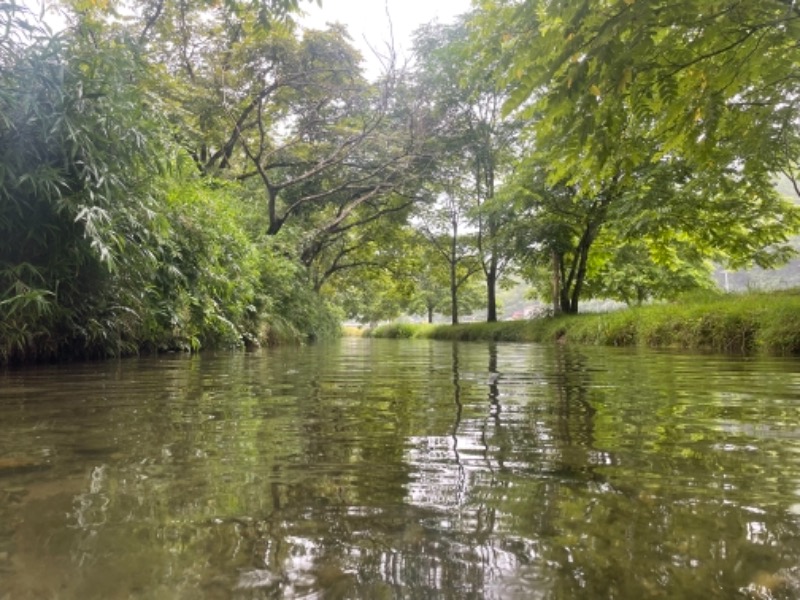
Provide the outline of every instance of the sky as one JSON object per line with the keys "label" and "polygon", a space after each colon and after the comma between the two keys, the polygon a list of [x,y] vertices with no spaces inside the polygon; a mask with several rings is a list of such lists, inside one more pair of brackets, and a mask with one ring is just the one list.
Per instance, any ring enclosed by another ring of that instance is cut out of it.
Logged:
{"label": "sky", "polygon": [[322,28],[328,22],[339,22],[347,26],[354,43],[365,57],[368,75],[380,73],[379,62],[370,47],[383,52],[390,37],[390,23],[387,12],[391,19],[391,30],[394,35],[395,45],[399,58],[410,58],[411,34],[417,27],[435,20],[441,23],[450,23],[455,16],[467,12],[470,8],[470,0],[322,0],[322,8],[312,1],[300,5],[308,15],[301,22],[306,26],[312,28]]}
{"label": "sky", "polygon": [[[306,16],[300,19],[303,25],[310,28],[324,28],[327,22],[339,22],[346,25],[355,45],[365,58],[367,75],[374,76],[381,72],[380,63],[372,49],[385,53],[387,43],[391,38],[390,23],[399,60],[410,58],[413,31],[421,25],[435,21],[448,24],[458,15],[470,11],[471,0],[321,0],[322,6],[318,5],[317,0],[310,0],[299,4]],[[43,0],[16,0],[21,4],[29,6],[38,14]],[[58,17],[50,17],[51,24],[58,28]]]}

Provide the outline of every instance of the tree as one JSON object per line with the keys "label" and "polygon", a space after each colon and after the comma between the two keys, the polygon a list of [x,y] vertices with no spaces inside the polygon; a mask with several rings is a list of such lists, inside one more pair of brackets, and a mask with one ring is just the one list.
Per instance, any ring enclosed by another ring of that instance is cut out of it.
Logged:
{"label": "tree", "polygon": [[287,223],[298,223],[305,233],[299,252],[303,263],[309,267],[331,238],[339,238],[343,233],[404,209],[416,199],[415,169],[427,159],[419,153],[424,132],[414,118],[412,97],[403,93],[400,76],[391,62],[381,80],[372,84],[363,77],[360,57],[341,26],[331,26],[328,30],[299,32],[290,24],[269,22],[265,27],[259,12],[247,3],[242,3],[233,17],[215,10],[190,25],[177,27],[178,38],[187,40],[178,60],[172,59],[171,69],[179,86],[175,98],[187,114],[197,115],[182,126],[182,140],[196,160],[201,172],[237,180],[265,200],[269,235],[279,234]]}
{"label": "tree", "polygon": [[475,236],[462,233],[466,223],[466,209],[457,180],[455,179],[444,186],[435,203],[420,210],[418,229],[422,237],[430,246],[433,255],[446,269],[450,301],[449,311],[452,324],[459,324],[459,292],[481,268],[480,262],[475,243]]}
{"label": "tree", "polygon": [[692,243],[677,238],[667,247],[652,248],[644,240],[630,240],[621,245],[613,240],[599,240],[594,263],[587,277],[587,297],[608,298],[621,301],[630,306],[640,306],[646,301],[656,299],[672,300],[684,293],[699,290],[714,290],[718,288],[712,277],[713,263],[704,256],[697,256]]}
{"label": "tree", "polygon": [[0,362],[128,354],[143,350],[228,347],[338,332],[338,318],[308,283],[308,272],[288,249],[264,234],[264,219],[259,220],[241,184],[198,173],[196,164],[176,142],[176,113],[164,89],[173,81],[147,59],[140,43],[125,26],[107,25],[93,16],[94,4],[88,5],[75,26],[53,36],[29,13],[14,4],[0,8],[0,90],[0,342]]}
{"label": "tree", "polygon": [[[796,41],[800,28],[798,9],[791,0],[770,0],[754,3],[726,0],[710,4],[701,0],[634,2],[623,0],[591,3],[579,0],[533,1],[489,4],[482,31],[491,41],[488,48],[502,43],[505,50],[501,76],[513,88],[508,108],[527,107],[553,130],[560,121],[581,134],[565,154],[574,162],[590,147],[601,150],[606,137],[599,127],[612,116],[596,110],[606,97],[615,97],[623,109],[617,116],[648,125],[641,133],[663,145],[662,154],[675,153],[705,167],[711,158],[725,166],[737,159],[745,160],[750,170],[776,171],[796,157],[786,155],[787,143],[796,143],[798,134],[793,124],[798,108],[798,83],[792,74],[800,59]],[[586,108],[583,118],[573,109],[576,103]],[[634,164],[644,158],[634,154],[630,159]]]}
{"label": "tree", "polygon": [[530,118],[535,152],[528,156],[522,187],[531,190],[537,212],[546,211],[549,224],[539,230],[555,233],[548,246],[559,247],[571,264],[558,265],[558,251],[552,257],[562,273],[561,306],[567,312],[577,312],[592,249],[604,229],[611,228],[619,238],[647,235],[664,245],[674,232],[691,239],[701,252],[719,254],[734,263],[757,262],[768,266],[786,257],[787,246],[779,246],[798,222],[797,210],[774,193],[771,174],[794,164],[787,150],[796,144],[797,82],[789,75],[798,61],[796,12],[783,2],[749,4],[733,1],[710,5],[698,1],[589,3],[576,0],[554,2],[494,3],[478,19],[490,61],[498,50],[504,56],[497,71],[512,90],[506,107]]}
{"label": "tree", "polygon": [[417,260],[418,248],[416,233],[407,226],[405,214],[398,214],[392,219],[374,220],[369,227],[357,228],[334,240],[314,264],[311,271],[316,287],[326,297],[330,298],[345,311],[346,316],[362,323],[374,323],[392,319],[400,315],[412,294],[413,283],[410,275]]}
{"label": "tree", "polygon": [[[187,191],[205,199],[216,190],[238,210],[250,210],[260,204],[264,219],[237,216],[236,228],[246,222],[251,242],[259,249],[278,248],[281,258],[297,262],[317,299],[312,303],[306,297],[292,308],[283,329],[307,333],[307,326],[293,322],[291,314],[311,323],[318,323],[316,308],[305,320],[300,304],[324,305],[334,285],[381,279],[392,251],[382,247],[405,220],[411,207],[419,198],[419,178],[430,158],[424,145],[431,121],[419,118],[415,96],[390,58],[382,78],[372,83],[363,76],[360,58],[343,27],[331,26],[325,31],[301,31],[292,18],[300,3],[296,0],[207,2],[200,0],[173,3],[160,0],[136,0],[122,5],[67,0],[72,28],[98,49],[122,41],[138,61],[146,110],[154,109],[171,127],[172,141],[190,156],[204,183],[187,183]],[[175,310],[163,314],[183,314],[181,307],[205,295],[207,279],[198,278],[203,285],[191,287],[181,267],[194,272],[204,263],[170,237],[158,237],[151,255],[167,258],[168,268],[159,272],[158,294],[168,294]],[[271,307],[285,302],[285,281],[293,281],[306,290],[295,274],[277,277],[275,292],[256,289],[266,302],[252,304],[277,321]],[[195,222],[193,207],[176,204],[174,211],[153,206],[153,214],[177,219],[170,231],[179,232],[184,221]],[[193,320],[181,317],[175,331],[197,331]],[[269,249],[268,253],[281,274],[287,266]],[[200,246],[224,233],[213,228],[207,240],[197,239]],[[216,273],[215,257],[209,257],[206,273]],[[182,337],[204,341],[204,335],[189,333]],[[223,210],[218,202],[210,202],[210,212]],[[259,222],[267,238],[252,228]],[[198,320],[206,324],[216,322],[211,317]]]}
{"label": "tree", "polygon": [[421,146],[426,134],[423,123],[416,116],[413,96],[404,92],[402,76],[390,56],[383,77],[373,83],[364,79],[360,57],[342,26],[334,25],[323,31],[301,31],[291,17],[300,4],[297,0],[271,2],[231,0],[219,3],[136,0],[129,9],[139,18],[109,17],[97,10],[81,11],[81,23],[101,22],[106,30],[120,29],[137,40],[144,56],[162,75],[158,93],[172,102],[170,114],[180,143],[194,158],[200,172],[209,177],[221,177],[234,181],[262,200],[267,219],[267,234],[276,236],[289,225],[301,228],[304,235],[290,235],[303,244],[296,252],[308,268],[328,244],[327,237],[338,238],[345,232],[402,210],[416,200],[417,172],[428,161]]}
{"label": "tree", "polygon": [[420,263],[417,270],[408,276],[414,283],[415,293],[407,308],[409,313],[414,315],[423,314],[428,324],[432,324],[436,313],[445,314],[452,311],[449,281],[449,270],[445,271],[436,266],[440,256],[435,255],[432,247],[426,244],[425,250],[420,256]]}
{"label": "tree", "polygon": [[[797,225],[796,209],[777,196],[771,188],[762,188],[732,176],[707,179],[701,176],[681,177],[672,165],[658,164],[639,170],[636,178],[628,178],[629,185],[618,187],[618,194],[589,198],[582,195],[579,186],[547,185],[545,169],[530,161],[531,172],[522,168],[517,172],[516,184],[504,192],[515,196],[519,207],[519,220],[509,234],[516,236],[520,260],[551,270],[555,310],[567,313],[577,312],[580,298],[622,289],[612,281],[637,267],[651,273],[638,272],[636,278],[650,281],[648,296],[667,297],[673,294],[663,287],[669,283],[676,286],[674,293],[691,285],[707,286],[708,261],[740,265],[752,262],[768,266],[785,261],[791,253],[790,247],[774,245],[786,239],[787,229]],[[625,260],[634,260],[633,264],[622,267]],[[600,276],[609,277],[608,282],[598,281]]]}
{"label": "tree", "polygon": [[512,257],[503,237],[503,228],[514,219],[506,204],[493,201],[498,182],[511,163],[519,124],[500,113],[506,95],[503,90],[485,77],[486,70],[479,68],[469,43],[468,16],[463,16],[455,25],[427,25],[416,31],[415,45],[418,67],[416,78],[421,95],[427,98],[432,112],[438,115],[438,160],[449,170],[458,169],[464,178],[463,191],[470,206],[470,224],[475,230],[476,246],[486,285],[487,322],[497,321],[497,285],[510,264]]}
{"label": "tree", "polygon": [[[413,243],[408,255],[404,270],[397,274],[408,287],[408,292],[403,305],[404,314],[423,316],[428,323],[433,323],[436,314],[452,317],[453,307],[450,264],[439,248],[418,231],[413,231]],[[457,315],[469,314],[484,304],[484,298],[481,289],[476,279],[472,277],[458,286],[456,297]]]}

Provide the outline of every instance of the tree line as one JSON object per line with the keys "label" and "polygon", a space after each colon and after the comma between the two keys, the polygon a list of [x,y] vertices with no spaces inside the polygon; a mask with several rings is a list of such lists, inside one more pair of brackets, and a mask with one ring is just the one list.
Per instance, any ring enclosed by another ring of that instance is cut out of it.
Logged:
{"label": "tree line", "polygon": [[675,0],[485,0],[451,24],[428,24],[416,31],[412,64],[400,64],[388,45],[382,74],[371,80],[343,25],[308,31],[298,25],[298,0],[133,0],[126,2],[63,0],[56,4],[64,27],[54,32],[32,11],[14,2],[0,4],[0,354],[3,362],[56,358],[110,356],[145,351],[231,347],[335,334],[343,317],[374,321],[406,313],[452,317],[486,306],[486,320],[497,320],[497,288],[513,278],[531,282],[556,312],[577,312],[582,298],[603,297],[638,303],[712,285],[713,265],[770,267],[787,260],[800,215],[791,200],[775,191],[776,175],[797,185],[800,11],[790,0],[760,2]]}

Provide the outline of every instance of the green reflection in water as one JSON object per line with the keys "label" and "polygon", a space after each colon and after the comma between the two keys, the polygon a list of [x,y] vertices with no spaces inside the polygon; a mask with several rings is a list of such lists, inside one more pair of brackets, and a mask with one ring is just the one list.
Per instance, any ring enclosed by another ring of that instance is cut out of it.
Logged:
{"label": "green reflection in water", "polygon": [[800,594],[800,371],[794,360],[690,355],[607,349],[347,339],[337,345],[269,350],[255,354],[157,358],[12,371],[0,376],[0,598],[559,598],[797,598]]}

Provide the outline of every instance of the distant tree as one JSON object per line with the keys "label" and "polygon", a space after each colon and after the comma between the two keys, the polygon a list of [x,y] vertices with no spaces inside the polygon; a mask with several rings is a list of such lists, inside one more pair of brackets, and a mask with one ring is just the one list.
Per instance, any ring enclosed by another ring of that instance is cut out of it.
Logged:
{"label": "distant tree", "polygon": [[423,208],[418,213],[418,230],[421,236],[430,246],[430,257],[435,260],[431,265],[441,264],[446,271],[449,291],[449,312],[452,324],[459,324],[459,293],[481,269],[481,265],[474,234],[465,233],[467,208],[456,179],[440,188],[442,192],[434,203]]}
{"label": "distant tree", "polygon": [[429,247],[427,252],[421,255],[418,268],[415,272],[409,275],[410,280],[413,281],[415,293],[406,308],[409,313],[415,315],[422,314],[428,323],[433,323],[435,314],[445,314],[450,312],[451,301],[448,277],[450,271],[445,271],[436,264],[439,259],[439,256],[431,256],[431,250]]}
{"label": "distant tree", "polygon": [[[450,265],[441,250],[427,240],[418,238],[416,253],[410,264],[411,270],[404,275],[411,285],[411,294],[405,306],[405,313],[413,315],[422,315],[428,323],[433,323],[436,315],[452,316],[451,272]],[[484,298],[478,281],[474,278],[470,278],[459,286],[457,293],[457,312],[458,316],[471,313],[484,305]]]}
{"label": "distant tree", "polygon": [[646,301],[660,299],[671,300],[690,291],[719,289],[712,277],[713,263],[706,257],[696,255],[690,242],[675,240],[668,246],[653,248],[641,240],[631,240],[621,245],[613,240],[599,240],[597,250],[587,278],[587,297],[606,298],[622,301],[629,306],[640,306]]}
{"label": "distant tree", "polygon": [[502,88],[486,78],[486,69],[479,65],[471,48],[466,14],[453,25],[427,25],[416,31],[414,48],[417,58],[416,83],[431,112],[437,116],[437,159],[446,171],[458,170],[463,180],[462,185],[471,227],[475,232],[476,247],[486,285],[487,322],[497,321],[497,286],[512,262],[512,252],[502,231],[514,218],[507,204],[494,201],[496,189],[504,172],[509,172],[520,124],[500,113],[506,96]]}
{"label": "distant tree", "polygon": [[347,317],[365,323],[374,323],[395,318],[401,314],[413,294],[413,284],[410,273],[414,271],[419,250],[416,235],[405,223],[405,215],[399,214],[393,219],[376,220],[368,227],[354,228],[348,235],[331,238],[331,243],[312,266],[311,273],[316,289],[343,309]]}

